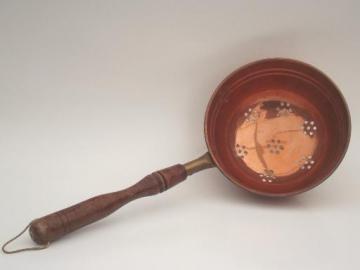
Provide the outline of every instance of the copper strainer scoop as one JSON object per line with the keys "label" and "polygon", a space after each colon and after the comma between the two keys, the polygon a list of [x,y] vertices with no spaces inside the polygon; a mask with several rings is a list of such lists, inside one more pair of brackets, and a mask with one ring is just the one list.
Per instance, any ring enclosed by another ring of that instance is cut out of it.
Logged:
{"label": "copper strainer scoop", "polygon": [[162,192],[185,180],[191,174],[210,167],[216,167],[234,184],[251,192],[267,196],[289,196],[309,190],[324,181],[337,167],[343,158],[350,140],[350,116],[345,100],[333,82],[319,70],[307,64],[294,60],[277,58],[257,61],[240,68],[228,76],[216,89],[209,102],[205,116],[205,136],[208,152],[199,158],[187,163],[175,165],[150,174],[134,185],[124,190],[97,196],[62,210],[34,220],[28,226],[31,238],[40,246],[33,248],[11,251],[5,249],[6,245],[17,237],[3,245],[3,252],[12,253],[25,250],[45,248],[52,242],[71,232],[105,217],[132,200]]}

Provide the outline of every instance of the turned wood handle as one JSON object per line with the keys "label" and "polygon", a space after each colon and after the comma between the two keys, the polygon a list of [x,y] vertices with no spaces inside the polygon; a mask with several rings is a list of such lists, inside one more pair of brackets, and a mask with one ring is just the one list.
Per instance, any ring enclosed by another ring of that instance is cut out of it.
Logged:
{"label": "turned wood handle", "polygon": [[186,179],[187,175],[186,168],[179,164],[174,166],[155,172],[147,176],[134,185],[126,189],[116,192],[99,195],[67,208],[32,221],[30,225],[30,236],[37,244],[47,244],[71,232],[105,217],[112,213],[122,206],[131,201],[138,198],[153,195],[164,191]]}

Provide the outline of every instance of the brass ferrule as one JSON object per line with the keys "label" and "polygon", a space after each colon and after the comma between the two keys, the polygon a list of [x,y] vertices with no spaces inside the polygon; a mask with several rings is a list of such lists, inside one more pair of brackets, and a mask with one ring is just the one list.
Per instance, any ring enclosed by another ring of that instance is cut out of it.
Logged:
{"label": "brass ferrule", "polygon": [[209,153],[208,152],[196,159],[191,161],[184,164],[185,169],[187,173],[187,175],[191,175],[197,172],[205,169],[210,168],[215,166],[213,161]]}

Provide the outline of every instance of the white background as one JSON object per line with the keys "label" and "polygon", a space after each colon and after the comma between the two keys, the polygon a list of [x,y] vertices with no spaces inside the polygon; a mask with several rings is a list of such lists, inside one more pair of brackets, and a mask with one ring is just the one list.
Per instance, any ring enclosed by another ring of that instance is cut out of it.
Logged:
{"label": "white background", "polygon": [[[251,61],[266,57],[290,57],[315,65],[331,77],[339,86],[348,102],[352,116],[352,140],[346,157],[336,172],[324,183],[312,191],[287,199],[271,199],[254,196],[234,186],[214,168],[192,176],[182,184],[162,194],[131,203],[112,216],[54,243],[47,250],[0,256],[0,269],[174,269],[359,269],[360,217],[359,142],[360,88],[360,1],[94,1],[0,1],[0,194],[1,216],[0,241],[4,242],[19,231],[31,220],[98,194],[117,190],[128,186],[152,171],[195,158],[206,151],[203,135],[203,118],[208,99],[219,82],[234,69]],[[27,234],[13,248],[32,245]]]}

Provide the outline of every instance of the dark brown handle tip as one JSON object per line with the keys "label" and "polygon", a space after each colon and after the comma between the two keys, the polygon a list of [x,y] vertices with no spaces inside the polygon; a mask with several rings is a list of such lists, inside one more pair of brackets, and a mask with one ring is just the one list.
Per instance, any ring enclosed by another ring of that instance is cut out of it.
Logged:
{"label": "dark brown handle tip", "polygon": [[46,221],[42,219],[37,219],[31,222],[29,230],[30,236],[35,243],[42,245],[50,243],[52,239],[49,239],[50,234],[51,236],[50,229],[50,228]]}

